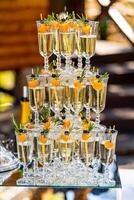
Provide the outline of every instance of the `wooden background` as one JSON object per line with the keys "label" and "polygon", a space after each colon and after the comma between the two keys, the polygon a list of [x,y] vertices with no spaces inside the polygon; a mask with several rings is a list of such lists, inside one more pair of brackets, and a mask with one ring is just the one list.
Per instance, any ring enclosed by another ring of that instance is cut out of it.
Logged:
{"label": "wooden background", "polygon": [[49,10],[49,0],[0,0],[0,69],[16,69],[24,67],[30,67],[42,64],[44,62],[43,61],[38,51],[38,47],[37,34],[36,23],[35,21],[39,19],[40,15],[42,12],[44,17],[48,14]]}

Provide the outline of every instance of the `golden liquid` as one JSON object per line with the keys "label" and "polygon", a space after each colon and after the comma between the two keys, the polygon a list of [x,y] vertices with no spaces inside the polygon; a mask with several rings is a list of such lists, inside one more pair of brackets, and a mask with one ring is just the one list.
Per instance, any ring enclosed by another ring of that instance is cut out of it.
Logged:
{"label": "golden liquid", "polygon": [[44,105],[48,105],[50,100],[49,93],[49,88],[48,84],[45,84],[44,89]]}
{"label": "golden liquid", "polygon": [[55,87],[51,86],[50,89],[50,104],[52,108],[56,111],[56,110],[58,111],[62,110],[64,103],[65,96],[64,91],[64,87],[62,86]]}
{"label": "golden liquid", "polygon": [[47,143],[43,144],[38,141],[38,155],[39,163],[42,164],[46,162],[50,162],[52,158],[52,145],[50,141],[47,141]]}
{"label": "golden liquid", "polygon": [[106,149],[103,142],[100,144],[100,158],[102,163],[107,164],[105,163],[109,164],[112,163],[112,162],[114,158],[115,152],[115,148],[114,148],[110,150]]}
{"label": "golden liquid", "polygon": [[53,152],[54,156],[58,156],[59,154],[59,140],[56,138],[54,138],[53,141]]}
{"label": "golden liquid", "polygon": [[73,150],[73,141],[66,142],[62,141],[60,141],[60,154],[63,161],[67,163],[72,160]]}
{"label": "golden liquid", "polygon": [[104,83],[105,85],[103,89],[101,90],[95,90],[92,86],[91,89],[92,93],[91,91],[92,95],[92,108],[94,112],[98,112],[96,111],[101,112],[104,110],[106,101],[106,95],[107,87],[105,83]]}
{"label": "golden liquid", "polygon": [[93,161],[95,148],[95,144],[94,139],[90,139],[92,140],[86,141],[81,140],[80,145],[80,152],[81,156],[84,160],[85,163],[91,163]]}
{"label": "golden liquid", "polygon": [[81,42],[80,35],[79,31],[77,31],[75,36],[76,38],[76,48],[78,55],[81,55]]}
{"label": "golden liquid", "polygon": [[52,54],[53,50],[53,33],[49,32],[51,33],[38,33],[38,37],[39,51],[42,57],[43,56],[50,56]]}
{"label": "golden liquid", "polygon": [[30,164],[32,160],[33,146],[32,142],[28,141],[24,142],[23,144],[21,143],[17,143],[17,149],[18,157],[20,161],[21,162],[28,165],[29,164]]}
{"label": "golden liquid", "polygon": [[87,35],[89,36],[85,35],[81,35],[83,36],[80,36],[81,44],[81,50],[84,56],[88,55],[89,56],[93,56],[95,52],[96,40],[96,35]]}
{"label": "golden liquid", "polygon": [[72,33],[60,33],[60,38],[61,52],[64,56],[69,56],[73,54],[75,50],[76,47],[75,32],[70,32]]}
{"label": "golden liquid", "polygon": [[53,39],[54,51],[56,52],[53,52],[57,54],[60,53],[60,45],[59,38],[59,34],[58,30],[54,30],[54,41]]}
{"label": "golden liquid", "polygon": [[85,102],[86,93],[86,89],[85,85],[81,88],[80,89],[76,89],[72,84],[70,87],[70,102],[74,111],[77,112],[81,110],[82,109]]}
{"label": "golden liquid", "polygon": [[67,108],[70,108],[70,93],[69,84],[65,84],[64,87],[65,100],[65,104]]}
{"label": "golden liquid", "polygon": [[36,110],[40,111],[43,107],[44,101],[44,88],[42,87],[38,87],[34,88],[29,88],[29,100],[31,108],[31,109],[35,111]]}

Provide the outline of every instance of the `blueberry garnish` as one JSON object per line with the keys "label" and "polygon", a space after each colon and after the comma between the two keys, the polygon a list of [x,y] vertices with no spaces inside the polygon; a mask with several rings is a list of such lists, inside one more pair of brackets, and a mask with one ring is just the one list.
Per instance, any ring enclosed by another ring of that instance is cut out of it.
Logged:
{"label": "blueberry garnish", "polygon": [[35,77],[35,74],[31,74],[31,77]]}
{"label": "blueberry garnish", "polygon": [[64,133],[65,135],[69,135],[69,131],[65,131]]}
{"label": "blueberry garnish", "polygon": [[97,73],[96,78],[100,78],[100,74],[99,76]]}
{"label": "blueberry garnish", "polygon": [[52,78],[56,78],[57,77],[56,74],[52,74]]}
{"label": "blueberry garnish", "polygon": [[55,65],[54,64],[53,69],[57,69],[57,66]]}

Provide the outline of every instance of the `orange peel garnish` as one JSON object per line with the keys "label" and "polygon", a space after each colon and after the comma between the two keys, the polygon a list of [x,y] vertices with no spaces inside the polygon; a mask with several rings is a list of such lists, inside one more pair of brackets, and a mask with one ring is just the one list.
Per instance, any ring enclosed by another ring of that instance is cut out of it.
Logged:
{"label": "orange peel garnish", "polygon": [[48,120],[48,121],[44,123],[43,121],[43,127],[46,129],[50,129],[51,124],[51,120]]}
{"label": "orange peel garnish", "polygon": [[87,133],[88,134],[84,133],[82,135],[82,140],[86,141],[90,139],[92,135],[93,134]]}
{"label": "orange peel garnish", "polygon": [[104,87],[104,82],[102,81],[97,80],[99,79],[94,79],[91,84],[94,89],[97,90],[102,90]]}
{"label": "orange peel garnish", "polygon": [[66,23],[61,23],[59,27],[60,31],[66,33],[64,32],[68,32],[69,27],[69,23],[65,22]]}
{"label": "orange peel garnish", "polygon": [[104,147],[109,150],[114,148],[115,144],[114,143],[107,140],[107,141],[104,142]]}
{"label": "orange peel garnish", "polygon": [[38,140],[43,144],[47,143],[48,139],[48,138],[41,134],[38,136]]}
{"label": "orange peel garnish", "polygon": [[83,121],[82,124],[83,130],[88,130],[91,125],[91,122],[89,121],[87,122]]}
{"label": "orange peel garnish", "polygon": [[66,128],[70,128],[71,125],[71,121],[67,119],[63,120],[63,127]]}
{"label": "orange peel garnish", "polygon": [[60,85],[60,80],[58,79],[52,79],[51,81],[51,85],[55,87],[61,86]]}
{"label": "orange peel garnish", "polygon": [[70,140],[71,139],[70,135],[68,135],[64,134],[64,131],[61,135],[61,139],[66,142]]}
{"label": "orange peel garnish", "polygon": [[74,87],[77,89],[81,89],[83,87],[83,83],[80,82],[80,80],[75,80],[74,83]]}
{"label": "orange peel garnish", "polygon": [[38,32],[43,33],[47,32],[48,30],[49,32],[49,25],[43,25],[45,24],[41,25],[38,27]]}
{"label": "orange peel garnish", "polygon": [[20,143],[24,143],[27,139],[27,135],[24,133],[19,133],[18,136],[18,140]]}
{"label": "orange peel garnish", "polygon": [[33,88],[37,87],[38,85],[39,87],[39,81],[36,79],[32,79],[28,81],[28,87]]}
{"label": "orange peel garnish", "polygon": [[55,21],[53,21],[50,23],[50,27],[53,29],[58,29],[60,25],[59,26],[59,22]]}
{"label": "orange peel garnish", "polygon": [[88,24],[82,26],[82,31],[87,35],[88,35],[91,29],[91,26]]}

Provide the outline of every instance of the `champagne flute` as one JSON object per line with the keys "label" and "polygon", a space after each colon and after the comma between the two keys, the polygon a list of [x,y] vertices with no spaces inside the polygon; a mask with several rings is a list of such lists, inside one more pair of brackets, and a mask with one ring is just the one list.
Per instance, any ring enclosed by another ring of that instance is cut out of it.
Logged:
{"label": "champagne flute", "polygon": [[100,159],[105,168],[103,176],[100,180],[100,185],[102,186],[109,185],[107,186],[111,185],[113,186],[115,185],[115,181],[111,179],[110,180],[109,173],[109,166],[113,161],[115,157],[116,140],[118,132],[118,131],[113,128],[114,129],[109,128],[104,134],[100,134],[99,137],[100,154]]}
{"label": "champagne flute", "polygon": [[42,166],[43,164],[43,172],[42,170],[43,174],[41,175],[43,175],[42,179],[39,182],[39,184],[42,184],[46,182],[44,181],[48,182],[47,181],[46,179],[45,181],[45,168],[46,166],[46,170],[47,172],[47,167],[51,161],[52,159],[52,142],[50,138],[49,137],[49,129],[44,129],[43,132],[42,130],[38,136],[37,144],[38,148],[38,156],[39,162]]}
{"label": "champagne flute", "polygon": [[57,57],[57,67],[60,68],[61,68],[61,50],[60,46],[59,33],[59,27],[60,25],[58,21],[54,20],[51,22],[50,21],[50,26],[52,31],[54,35],[53,42],[53,52]]}
{"label": "champagne flute", "polygon": [[84,21],[81,29],[80,38],[81,49],[82,53],[86,60],[85,63],[86,61],[86,74],[89,75],[91,74],[90,69],[90,59],[95,53],[96,40],[98,27],[98,22],[94,21],[89,21],[87,19],[85,23]]}
{"label": "champagne flute", "polygon": [[32,74],[33,75],[28,75],[27,78],[29,93],[29,100],[31,109],[35,114],[35,124],[38,125],[39,125],[39,113],[43,107],[44,103],[44,88],[40,77],[38,76],[36,76]]}
{"label": "champagne flute", "polygon": [[108,74],[106,73],[103,75],[97,75],[92,79],[91,84],[92,101],[92,109],[96,114],[96,122],[95,120],[96,127],[99,127],[100,121],[100,113],[104,110],[106,101],[107,87],[108,78]]}
{"label": "champagne flute", "polygon": [[71,66],[71,57],[74,52],[75,52],[76,44],[76,32],[74,28],[70,27],[70,23],[67,21],[60,23],[60,29],[59,36],[61,48],[61,53],[65,58],[66,59],[65,70],[63,70],[62,74],[69,75],[70,75],[72,71]]}
{"label": "champagne flute", "polygon": [[64,86],[63,86],[59,76],[57,78],[56,74],[53,74],[51,79],[50,80],[50,104],[53,111],[54,109],[54,113],[55,111],[56,116],[60,116],[60,112],[63,108],[64,104],[64,100],[65,96],[64,91]]}
{"label": "champagne flute", "polygon": [[70,91],[70,102],[72,107],[72,111],[73,110],[75,114],[74,115],[74,121],[73,119],[74,124],[73,128],[75,129],[79,129],[81,126],[80,124],[79,113],[82,109],[85,102],[86,88],[84,80],[82,82],[78,76],[76,80],[75,78],[71,85],[69,85]]}
{"label": "champagne flute", "polygon": [[50,25],[47,23],[46,22],[42,23],[41,21],[37,21],[38,34],[38,38],[39,50],[41,56],[44,57],[44,69],[47,73],[48,71],[48,57],[50,57],[52,55],[53,51],[53,40],[54,38],[53,33],[50,28]]}
{"label": "champagne flute", "polygon": [[28,168],[27,168],[30,163],[32,162],[33,148],[33,135],[31,131],[24,130],[23,129],[21,133],[21,131],[17,132],[15,132],[16,136],[17,146],[18,160],[19,158],[20,162],[23,166],[23,178],[22,178],[18,180],[17,179],[17,184],[20,185],[27,185],[31,183],[30,179],[28,179]]}

